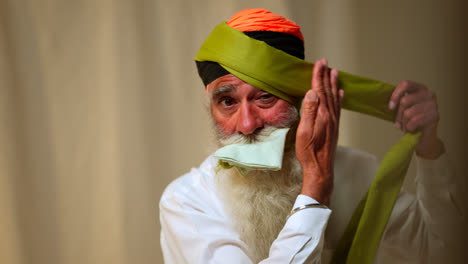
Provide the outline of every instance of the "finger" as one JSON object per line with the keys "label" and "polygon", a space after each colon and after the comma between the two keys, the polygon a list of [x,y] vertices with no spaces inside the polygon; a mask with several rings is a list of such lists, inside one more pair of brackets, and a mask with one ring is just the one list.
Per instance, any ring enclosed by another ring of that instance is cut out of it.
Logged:
{"label": "finger", "polygon": [[337,120],[339,121],[340,120],[342,105],[344,97],[344,90],[340,89],[338,92],[339,99],[338,112],[338,116]]}
{"label": "finger", "polygon": [[330,73],[331,81],[331,85],[332,95],[334,103],[335,109],[334,108],[336,118],[338,119],[341,105],[340,107],[340,100],[338,92],[338,70],[336,69],[332,69]]}
{"label": "finger", "polygon": [[415,105],[415,106],[405,109],[402,113],[401,119],[400,126],[403,132],[406,132],[407,130],[407,125],[408,121],[415,117],[416,109],[418,106],[419,105]]}
{"label": "finger", "polygon": [[341,112],[341,106],[342,102],[343,90],[338,91],[338,70],[336,69],[332,69],[330,73],[331,83],[331,88],[334,105],[334,109],[333,110],[335,114],[334,122],[335,122],[333,134],[334,135],[333,140],[333,145],[336,145],[338,138],[339,123]]}
{"label": "finger", "polygon": [[428,114],[420,114],[415,116],[410,120],[408,122],[406,126],[407,130],[407,131],[412,132],[423,130],[427,128],[435,127],[437,125],[438,117],[437,113],[435,111],[434,113]]}
{"label": "finger", "polygon": [[334,122],[331,122],[330,118],[330,114],[328,110],[324,107],[319,106],[317,110],[317,114],[315,119],[314,130],[313,141],[314,139],[314,146],[319,149],[328,142],[332,142],[329,140],[331,139],[331,135],[335,135],[334,130],[335,132]]}
{"label": "finger", "polygon": [[418,131],[424,129],[425,125],[427,124],[431,124],[437,121],[433,114],[429,116],[422,114],[418,114],[420,115],[415,116],[410,120],[408,122],[406,126],[407,131],[412,132]]}
{"label": "finger", "polygon": [[321,107],[326,107],[326,98],[324,94],[323,79],[323,65],[322,61],[318,60],[315,64],[313,69],[312,84],[312,89],[315,92],[321,103]]}
{"label": "finger", "polygon": [[430,107],[427,105],[431,103],[429,102],[424,102],[426,103],[422,103],[416,104],[406,109],[403,113],[402,118],[401,127],[404,132],[409,131],[408,128],[409,121],[419,116],[420,115],[424,115],[429,114],[425,112],[428,111]]}
{"label": "finger", "polygon": [[406,130],[409,132],[414,132],[419,129],[420,129],[424,119],[424,115],[423,114],[419,114],[419,115],[414,116],[411,120],[410,119],[406,125]]}
{"label": "finger", "polygon": [[316,61],[313,69],[312,84],[312,89],[317,93],[321,92],[323,89],[323,84],[321,76],[322,76],[322,64],[320,60],[319,60],[317,61]]}
{"label": "finger", "polygon": [[423,104],[418,104],[407,110],[409,112],[407,115],[407,120],[405,120],[405,127],[406,131],[413,132],[420,129],[424,129],[428,127],[432,127],[438,123],[439,116],[435,102],[430,101]]}
{"label": "finger", "polygon": [[398,104],[397,114],[395,120],[395,126],[399,129],[403,129],[404,127],[403,123],[404,121],[404,114],[406,110],[410,108],[414,105],[423,103],[431,100],[431,93],[427,90],[418,90],[420,91],[414,93],[403,96],[397,104]]}
{"label": "finger", "polygon": [[331,115],[333,120],[337,119],[336,118],[334,101],[331,89],[330,73],[328,68],[328,64],[326,59],[322,59],[323,66],[323,76],[322,74],[324,92],[326,99],[327,103],[327,107],[330,115]]}
{"label": "finger", "polygon": [[306,94],[303,101],[302,109],[302,113],[298,129],[298,135],[307,136],[312,136],[318,109],[319,104],[320,100],[315,91],[309,90]]}
{"label": "finger", "polygon": [[396,87],[392,93],[392,94],[390,98],[389,105],[388,107],[392,110],[394,110],[397,106],[400,101],[401,98],[406,94],[411,93],[420,89],[426,89],[426,87],[422,84],[410,81],[404,80],[406,81],[401,81]]}

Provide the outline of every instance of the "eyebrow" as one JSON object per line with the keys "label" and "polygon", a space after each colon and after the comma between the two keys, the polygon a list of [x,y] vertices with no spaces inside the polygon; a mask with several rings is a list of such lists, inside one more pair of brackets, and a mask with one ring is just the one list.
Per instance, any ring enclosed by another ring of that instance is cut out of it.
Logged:
{"label": "eyebrow", "polygon": [[213,92],[212,97],[213,100],[217,98],[222,94],[224,93],[228,93],[232,92],[236,90],[236,87],[234,85],[230,84],[228,85],[222,86],[217,89],[217,90]]}

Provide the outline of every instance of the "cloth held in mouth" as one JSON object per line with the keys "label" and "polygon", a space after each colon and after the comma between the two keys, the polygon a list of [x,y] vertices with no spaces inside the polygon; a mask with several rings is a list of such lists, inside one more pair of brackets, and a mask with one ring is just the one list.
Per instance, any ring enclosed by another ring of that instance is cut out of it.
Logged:
{"label": "cloth held in mouth", "polygon": [[251,144],[231,144],[219,149],[215,152],[214,157],[217,158],[221,161],[230,165],[221,164],[221,166],[226,167],[235,166],[243,176],[252,170],[270,170],[277,171],[281,169],[286,138],[289,128],[280,128],[275,130],[262,141]]}

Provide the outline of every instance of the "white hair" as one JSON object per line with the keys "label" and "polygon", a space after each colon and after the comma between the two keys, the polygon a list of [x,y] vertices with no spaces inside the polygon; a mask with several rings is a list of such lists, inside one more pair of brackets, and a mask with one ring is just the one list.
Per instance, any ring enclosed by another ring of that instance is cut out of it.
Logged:
{"label": "white hair", "polygon": [[279,171],[264,171],[258,170],[252,171],[244,176],[239,173],[236,168],[222,170],[217,174],[219,187],[218,190],[228,214],[233,220],[235,227],[239,233],[241,240],[246,243],[249,249],[248,255],[257,263],[268,256],[270,247],[285,224],[286,218],[292,207],[295,200],[301,189],[302,183],[302,169],[296,157],[294,148],[289,150],[284,154],[283,161],[283,168]]}
{"label": "white hair", "polygon": [[[282,170],[278,171],[253,170],[243,177],[236,168],[221,170],[217,175],[219,187],[219,194],[229,215],[232,219],[242,241],[246,243],[249,249],[248,254],[256,263],[267,257],[271,246],[285,223],[287,215],[291,209],[295,200],[301,189],[302,183],[302,169],[296,157],[294,145],[288,143],[283,158]],[[270,126],[260,130],[255,134],[248,136],[238,133],[219,139],[221,146],[238,143],[250,143],[263,140],[270,134],[278,128]]]}

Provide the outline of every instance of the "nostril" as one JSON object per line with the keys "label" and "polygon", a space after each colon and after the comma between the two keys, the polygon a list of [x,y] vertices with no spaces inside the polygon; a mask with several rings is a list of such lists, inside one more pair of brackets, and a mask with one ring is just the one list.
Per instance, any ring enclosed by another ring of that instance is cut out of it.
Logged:
{"label": "nostril", "polygon": [[256,129],[255,124],[253,123],[247,123],[249,124],[244,123],[239,130],[239,132],[245,135],[253,134]]}
{"label": "nostril", "polygon": [[241,118],[238,129],[239,132],[245,135],[249,135],[255,133],[255,132],[258,128],[262,127],[262,123],[259,121],[257,117],[249,113],[248,114],[244,114]]}

